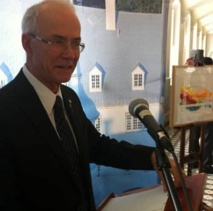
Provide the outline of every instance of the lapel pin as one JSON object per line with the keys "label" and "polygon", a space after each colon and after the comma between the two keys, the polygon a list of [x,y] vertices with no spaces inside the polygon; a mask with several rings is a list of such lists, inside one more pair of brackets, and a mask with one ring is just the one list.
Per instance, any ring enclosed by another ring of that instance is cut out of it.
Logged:
{"label": "lapel pin", "polygon": [[68,102],[69,100],[69,104],[71,108],[72,106],[72,102],[69,98]]}

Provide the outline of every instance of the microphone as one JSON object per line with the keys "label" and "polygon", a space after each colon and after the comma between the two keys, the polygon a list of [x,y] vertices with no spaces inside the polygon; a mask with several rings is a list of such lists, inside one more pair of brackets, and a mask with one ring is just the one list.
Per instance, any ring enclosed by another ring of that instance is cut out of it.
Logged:
{"label": "microphone", "polygon": [[171,142],[169,138],[165,134],[163,129],[159,125],[149,110],[149,105],[147,101],[143,99],[136,99],[131,102],[129,106],[129,112],[132,116],[136,117],[144,124],[147,129],[147,130],[150,135],[154,140],[157,144],[162,144],[162,146],[170,152],[174,151],[174,147],[173,147]]}

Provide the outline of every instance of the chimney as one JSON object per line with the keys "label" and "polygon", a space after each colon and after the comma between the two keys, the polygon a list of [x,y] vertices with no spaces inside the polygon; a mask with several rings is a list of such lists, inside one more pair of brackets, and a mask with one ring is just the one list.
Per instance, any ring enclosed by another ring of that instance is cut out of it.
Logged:
{"label": "chimney", "polygon": [[106,10],[106,30],[116,30],[116,0],[105,0]]}

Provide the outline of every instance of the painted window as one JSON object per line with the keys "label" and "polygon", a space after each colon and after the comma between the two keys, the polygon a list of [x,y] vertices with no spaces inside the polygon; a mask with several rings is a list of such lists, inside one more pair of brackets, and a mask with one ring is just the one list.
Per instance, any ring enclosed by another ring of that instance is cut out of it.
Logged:
{"label": "painted window", "polygon": [[91,85],[92,89],[99,89],[100,87],[100,75],[92,75],[91,78]]}
{"label": "painted window", "polygon": [[134,87],[142,87],[143,83],[142,84],[143,80],[143,75],[141,74],[134,74]]}
{"label": "painted window", "polygon": [[95,121],[95,127],[99,133],[100,131],[101,133],[101,118],[99,116]]}
{"label": "painted window", "polygon": [[96,66],[90,71],[89,75],[90,83],[90,92],[101,92],[102,90],[102,73]]}
{"label": "painted window", "polygon": [[142,129],[142,124],[138,118],[131,116],[128,112],[126,115],[126,131],[129,132],[134,131],[138,131]]}
{"label": "painted window", "polygon": [[144,72],[141,68],[141,67],[138,66],[133,70],[132,75],[132,90],[144,90]]}

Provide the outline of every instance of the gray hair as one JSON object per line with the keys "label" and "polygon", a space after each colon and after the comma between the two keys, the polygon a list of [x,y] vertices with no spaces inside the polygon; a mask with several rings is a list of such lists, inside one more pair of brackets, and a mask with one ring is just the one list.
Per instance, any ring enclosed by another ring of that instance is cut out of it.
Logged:
{"label": "gray hair", "polygon": [[39,15],[39,10],[41,6],[50,3],[54,3],[54,2],[62,4],[67,6],[73,11],[75,11],[74,5],[69,2],[69,0],[45,0],[41,2],[33,5],[29,8],[26,11],[23,17],[22,22],[22,33],[36,33],[37,21],[37,19]]}

